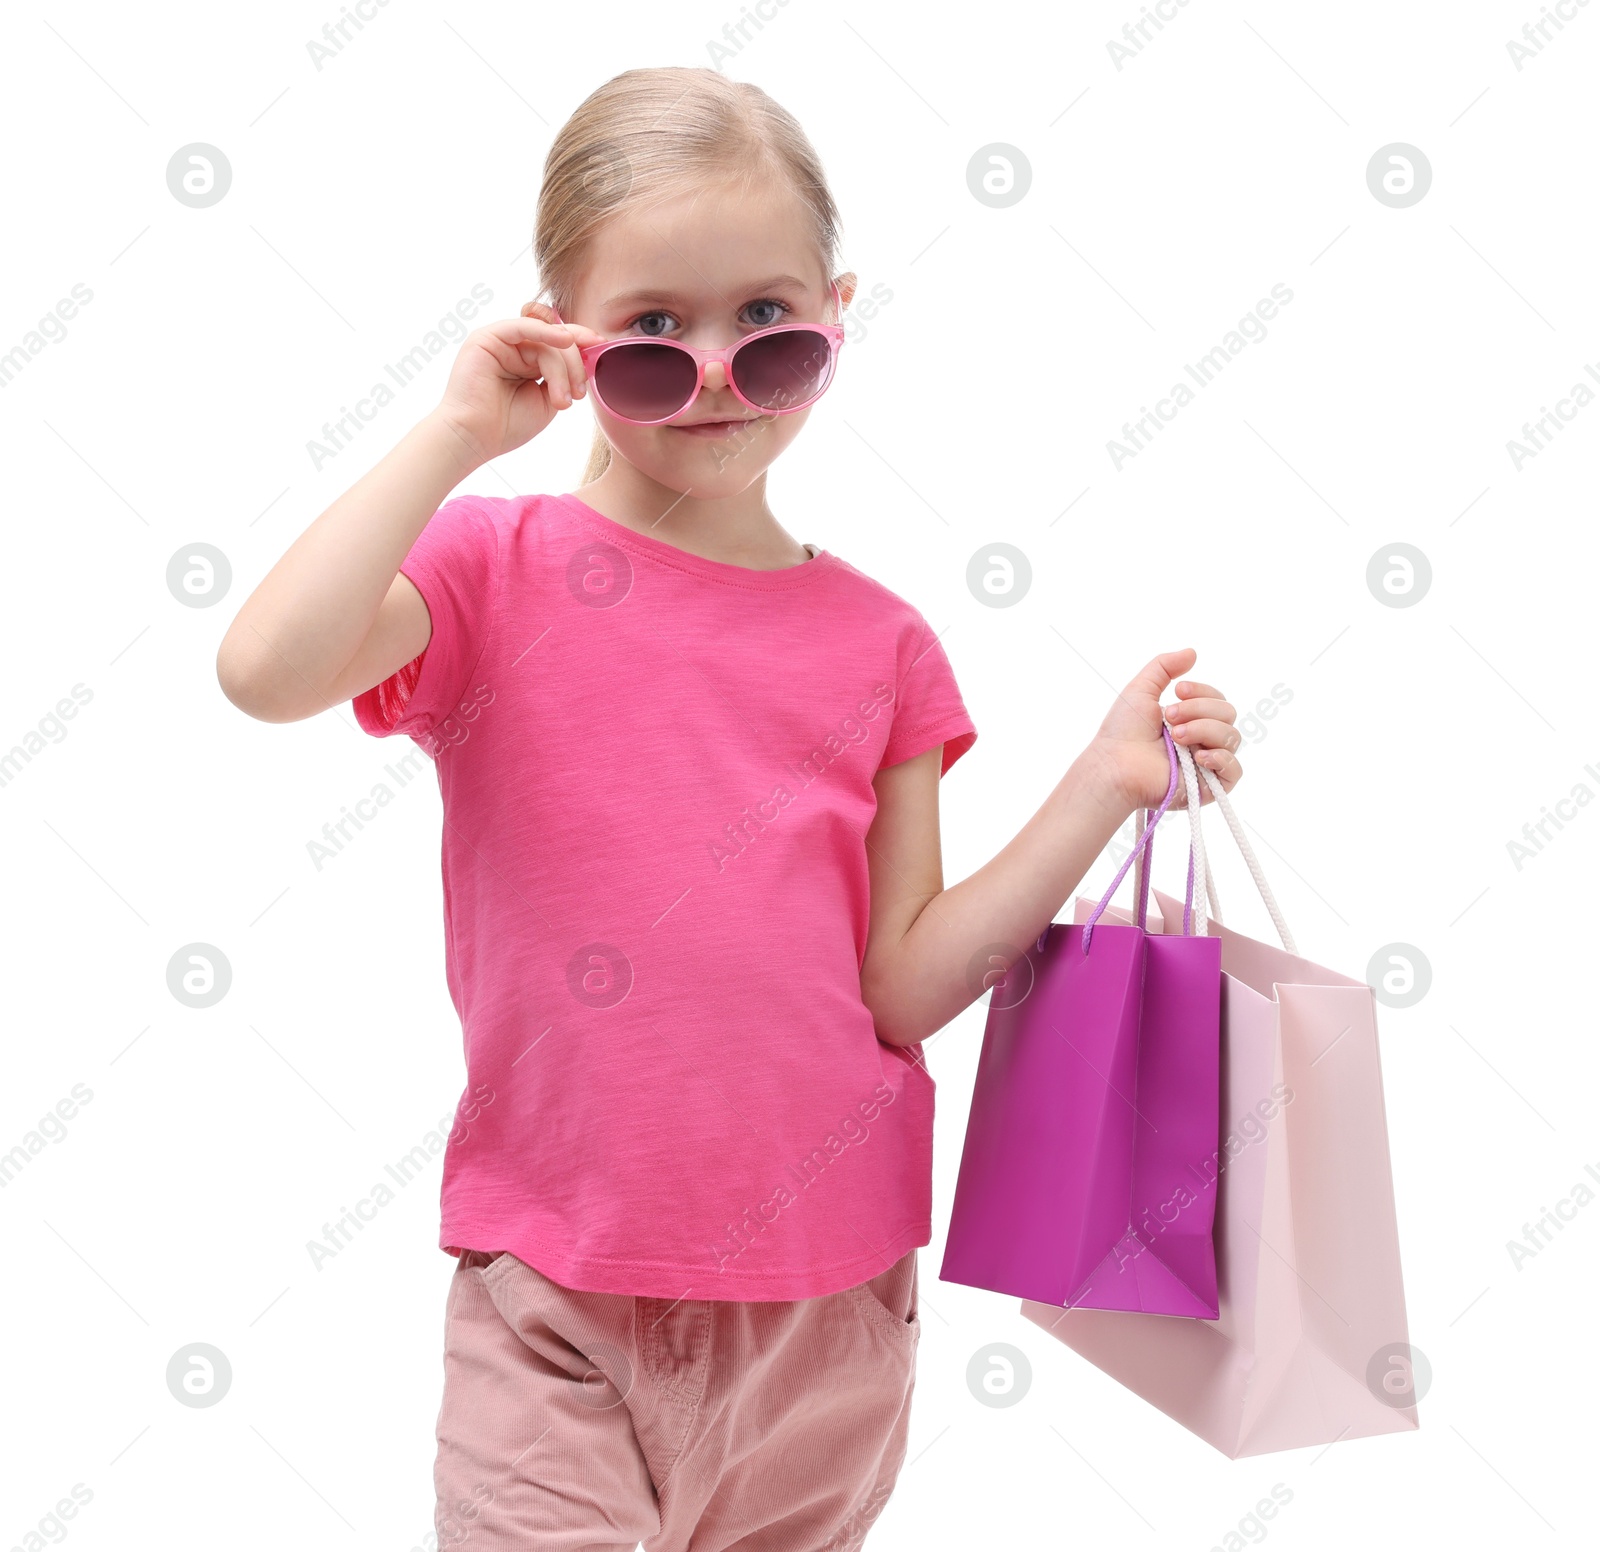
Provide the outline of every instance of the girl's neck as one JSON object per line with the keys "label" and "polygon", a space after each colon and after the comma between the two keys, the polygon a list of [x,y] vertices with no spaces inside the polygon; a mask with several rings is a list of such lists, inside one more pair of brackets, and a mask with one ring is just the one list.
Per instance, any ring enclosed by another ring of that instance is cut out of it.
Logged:
{"label": "girl's neck", "polygon": [[764,471],[750,487],[732,496],[706,499],[664,487],[616,456],[597,480],[572,492],[578,499],[613,521],[702,558],[753,569],[778,569],[808,561],[810,553],[784,530],[766,503]]}

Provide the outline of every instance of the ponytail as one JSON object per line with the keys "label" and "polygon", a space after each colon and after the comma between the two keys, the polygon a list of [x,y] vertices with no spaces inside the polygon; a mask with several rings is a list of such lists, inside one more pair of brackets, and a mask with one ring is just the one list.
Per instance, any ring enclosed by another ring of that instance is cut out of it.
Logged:
{"label": "ponytail", "polygon": [[593,440],[587,462],[579,484],[585,486],[592,483],[602,475],[611,463],[612,451],[608,440],[598,425],[594,429]]}

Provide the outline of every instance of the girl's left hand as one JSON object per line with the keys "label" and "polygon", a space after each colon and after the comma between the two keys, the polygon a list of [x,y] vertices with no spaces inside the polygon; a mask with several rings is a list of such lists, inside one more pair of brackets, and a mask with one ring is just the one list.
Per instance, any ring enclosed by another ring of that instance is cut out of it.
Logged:
{"label": "girl's left hand", "polygon": [[[1192,667],[1197,657],[1193,648],[1159,653],[1121,692],[1085,753],[1091,767],[1120,806],[1130,812],[1140,808],[1159,809],[1170,783],[1170,764],[1161,729],[1165,722],[1176,742],[1189,749],[1197,766],[1206,766],[1216,775],[1225,791],[1230,792],[1244,773],[1235,753],[1243,739],[1234,725],[1236,710],[1215,687],[1188,679],[1173,686],[1180,701],[1163,709],[1160,697],[1174,676]],[[1188,803],[1181,776],[1169,811],[1184,809]],[[1215,801],[1203,777],[1199,784],[1201,804]]]}

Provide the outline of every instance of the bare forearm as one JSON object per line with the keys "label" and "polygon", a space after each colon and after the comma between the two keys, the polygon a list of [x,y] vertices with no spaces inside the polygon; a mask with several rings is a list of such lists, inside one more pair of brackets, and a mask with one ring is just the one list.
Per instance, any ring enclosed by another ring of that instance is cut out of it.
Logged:
{"label": "bare forearm", "polygon": [[894,1044],[912,1044],[936,1031],[984,992],[981,976],[972,974],[978,950],[995,945],[996,970],[1012,963],[1054,917],[1133,808],[1119,797],[1108,775],[1087,752],[1071,766],[1034,816],[994,858],[968,877],[929,900],[901,938],[876,962],[870,987],[863,986],[881,1039]]}
{"label": "bare forearm", "polygon": [[325,708],[331,686],[362,645],[400,565],[425,525],[452,489],[477,465],[465,443],[436,415],[429,415],[412,428],[389,453],[321,514],[291,546],[244,603],[218,649],[218,674],[231,700],[266,720],[289,721]]}

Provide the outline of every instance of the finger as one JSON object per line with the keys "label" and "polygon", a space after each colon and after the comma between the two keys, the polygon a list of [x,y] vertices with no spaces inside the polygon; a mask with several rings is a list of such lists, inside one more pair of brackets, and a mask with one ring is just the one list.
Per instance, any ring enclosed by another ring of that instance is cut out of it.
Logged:
{"label": "finger", "polygon": [[496,320],[483,326],[509,340],[521,340],[553,343],[563,348],[573,342],[574,326],[556,322],[544,316],[535,316],[528,310],[540,308],[543,304],[530,303],[524,305],[524,311],[517,317]]}
{"label": "finger", "polygon": [[1231,723],[1211,718],[1200,718],[1194,721],[1183,723],[1171,729],[1174,740],[1197,752],[1206,749],[1236,750],[1242,743],[1242,735]]}
{"label": "finger", "polygon": [[1158,654],[1125,686],[1124,696],[1134,702],[1143,697],[1157,702],[1175,675],[1182,673],[1192,666],[1196,656],[1192,647]]}
{"label": "finger", "polygon": [[507,376],[534,378],[542,375],[544,367],[540,355],[541,349],[554,358],[559,354],[559,348],[538,338],[527,337],[498,325],[492,325],[473,333],[468,340],[489,352]]}
{"label": "finger", "polygon": [[1184,698],[1201,697],[1221,698],[1221,692],[1213,686],[1190,680],[1180,680],[1173,686],[1175,693]]}
{"label": "finger", "polygon": [[566,388],[565,367],[551,365],[559,362],[563,351],[572,348],[571,336],[563,326],[548,324],[540,320],[520,318],[495,321],[468,337],[491,353],[505,376],[513,378],[535,380],[559,376],[562,390]]}
{"label": "finger", "polygon": [[[1230,792],[1243,773],[1241,764],[1234,752],[1218,749],[1198,750],[1194,756],[1197,766],[1204,765],[1215,774],[1226,792]],[[1202,778],[1200,782],[1202,803],[1215,800],[1208,785]]]}
{"label": "finger", "polygon": [[1235,708],[1228,701],[1221,699],[1202,698],[1164,706],[1163,711],[1168,722],[1174,726],[1198,718],[1207,718],[1231,723],[1235,718]]}
{"label": "finger", "polygon": [[568,356],[575,356],[575,351],[558,349],[548,346],[538,346],[534,352],[547,394],[552,405],[559,409],[569,408],[574,401],[573,365]]}
{"label": "finger", "polygon": [[517,347],[529,375],[543,379],[547,388],[552,391],[552,403],[564,408],[585,394],[585,381],[581,357],[576,347],[559,348],[551,344],[527,342]]}
{"label": "finger", "polygon": [[554,327],[566,328],[580,347],[605,342],[605,337],[583,325],[558,321],[555,309],[546,303],[531,301],[524,304],[521,310],[521,316],[550,324]]}
{"label": "finger", "polygon": [[523,316],[546,322],[557,328],[564,328],[575,342],[565,350],[568,378],[575,398],[585,397],[587,390],[587,371],[580,352],[583,347],[603,342],[604,338],[583,326],[558,322],[555,309],[548,304],[531,300],[520,309]]}
{"label": "finger", "polygon": [[[479,332],[479,343],[490,352],[506,377],[528,380],[541,379],[552,409],[570,408],[572,398],[565,352],[552,344],[533,339],[521,339],[507,336],[507,332],[495,324]],[[514,323],[524,320],[505,320]]]}
{"label": "finger", "polygon": [[[509,340],[521,340],[553,344],[563,349],[575,345],[582,347],[605,342],[605,338],[585,326],[571,323],[556,323],[541,317],[530,316],[525,313],[517,317],[498,320],[484,327],[496,331]],[[535,308],[544,304],[528,303],[525,308]]]}
{"label": "finger", "polygon": [[575,344],[562,353],[566,365],[569,382],[573,385],[575,396],[582,398],[587,392],[587,374],[579,347]]}
{"label": "finger", "polygon": [[536,378],[540,372],[536,354],[526,342],[508,339],[498,332],[486,328],[468,336],[468,343],[490,354],[504,377]]}
{"label": "finger", "polygon": [[[586,393],[586,376],[577,339],[592,332],[579,326],[549,323],[542,318],[523,316],[489,325],[487,332],[513,348],[518,365],[511,375],[543,379],[551,405],[558,409],[567,408]],[[524,315],[531,309],[550,311],[543,303],[524,303]],[[502,352],[497,352],[497,359],[506,360]]]}

